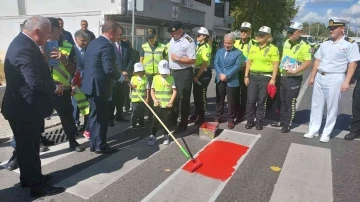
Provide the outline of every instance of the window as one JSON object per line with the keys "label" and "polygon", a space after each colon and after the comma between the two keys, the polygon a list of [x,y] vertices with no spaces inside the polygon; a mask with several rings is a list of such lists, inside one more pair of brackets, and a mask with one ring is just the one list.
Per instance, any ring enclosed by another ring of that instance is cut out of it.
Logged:
{"label": "window", "polygon": [[205,4],[206,5],[211,6],[211,4],[212,0],[194,0],[194,1]]}

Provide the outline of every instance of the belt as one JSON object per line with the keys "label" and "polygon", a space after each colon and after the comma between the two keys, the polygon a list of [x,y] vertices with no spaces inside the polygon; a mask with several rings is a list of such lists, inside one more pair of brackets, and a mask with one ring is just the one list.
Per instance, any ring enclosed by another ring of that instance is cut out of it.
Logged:
{"label": "belt", "polygon": [[189,68],[175,69],[171,69],[172,72],[174,72],[186,70],[190,70],[194,67],[187,67]]}
{"label": "belt", "polygon": [[318,73],[325,76],[325,75],[336,74],[345,74],[345,72],[324,72],[318,71]]}
{"label": "belt", "polygon": [[250,71],[250,74],[259,75],[270,75],[271,77],[272,73],[273,72],[256,72]]}
{"label": "belt", "polygon": [[63,90],[72,90],[71,86],[63,86]]}

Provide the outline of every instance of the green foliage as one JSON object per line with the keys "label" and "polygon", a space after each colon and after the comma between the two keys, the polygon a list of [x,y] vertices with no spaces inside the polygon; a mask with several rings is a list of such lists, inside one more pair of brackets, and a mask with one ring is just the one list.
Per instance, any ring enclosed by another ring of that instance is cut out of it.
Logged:
{"label": "green foliage", "polygon": [[235,18],[235,22],[233,25],[233,29],[235,30],[240,28],[242,22],[246,21],[251,23],[255,32],[262,26],[266,26],[270,27],[274,31],[281,32],[285,27],[285,26],[289,25],[290,21],[294,18],[298,11],[298,9],[295,5],[295,0],[234,0],[230,1],[231,15]]}

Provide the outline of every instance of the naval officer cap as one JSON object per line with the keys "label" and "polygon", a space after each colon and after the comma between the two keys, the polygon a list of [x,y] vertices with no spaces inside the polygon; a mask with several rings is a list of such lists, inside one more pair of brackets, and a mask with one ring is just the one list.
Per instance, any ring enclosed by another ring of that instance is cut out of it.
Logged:
{"label": "naval officer cap", "polygon": [[179,30],[181,28],[182,28],[183,25],[182,24],[180,21],[174,21],[169,23],[168,32],[171,32],[169,33]]}
{"label": "naval officer cap", "polygon": [[345,25],[350,23],[350,22],[342,18],[336,17],[331,17],[329,20],[328,28],[332,27],[336,27],[345,26]]}
{"label": "naval officer cap", "polygon": [[241,25],[240,30],[250,30],[252,27],[252,25],[248,22],[243,22]]}
{"label": "naval officer cap", "polygon": [[147,29],[146,32],[146,36],[148,39],[153,38],[156,34],[156,30],[151,28],[149,29]]}
{"label": "naval officer cap", "polygon": [[303,28],[303,24],[299,22],[292,22],[290,26],[287,28],[287,32],[292,33],[293,33],[298,30],[302,30]]}

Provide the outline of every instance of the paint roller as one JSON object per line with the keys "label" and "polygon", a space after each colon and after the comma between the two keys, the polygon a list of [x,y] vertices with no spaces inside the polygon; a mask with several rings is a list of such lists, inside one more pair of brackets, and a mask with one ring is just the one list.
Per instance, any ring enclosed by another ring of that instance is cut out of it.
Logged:
{"label": "paint roller", "polygon": [[172,138],[177,145],[180,149],[180,150],[187,159],[191,159],[191,160],[193,164],[190,170],[192,174],[194,172],[203,165],[199,160],[194,158],[193,156],[189,154],[190,152],[185,150],[176,139],[170,131],[157,115],[153,110],[143,98],[137,91],[137,90],[132,87],[130,83],[129,86],[129,87],[133,89],[137,95],[147,107],[157,119]]}

